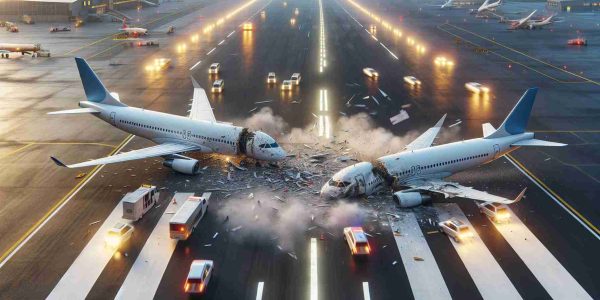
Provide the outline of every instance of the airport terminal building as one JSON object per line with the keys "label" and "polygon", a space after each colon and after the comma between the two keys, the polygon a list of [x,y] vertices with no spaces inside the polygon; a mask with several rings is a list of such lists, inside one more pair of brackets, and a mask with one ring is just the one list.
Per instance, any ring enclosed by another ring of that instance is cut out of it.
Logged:
{"label": "airport terminal building", "polygon": [[8,0],[4,1],[0,1],[0,20],[5,21],[19,22],[24,21],[24,15],[36,22],[64,22],[73,21],[77,19],[85,20],[89,17],[100,17],[107,15],[117,18],[128,17],[118,11],[120,9],[134,8],[139,5],[156,5],[156,0]]}
{"label": "airport terminal building", "polygon": [[547,5],[550,8],[559,11],[564,11],[568,12],[575,11],[587,11],[600,10],[600,0],[548,0]]}

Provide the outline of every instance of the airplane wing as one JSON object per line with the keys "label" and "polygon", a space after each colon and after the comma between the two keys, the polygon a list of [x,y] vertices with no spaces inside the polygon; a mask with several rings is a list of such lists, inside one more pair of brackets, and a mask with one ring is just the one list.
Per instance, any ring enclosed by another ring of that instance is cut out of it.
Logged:
{"label": "airplane wing", "polygon": [[202,147],[197,145],[192,145],[172,143],[166,143],[155,146],[126,152],[102,158],[80,163],[70,165],[66,165],[55,157],[50,158],[58,165],[62,167],[75,168],[99,165],[121,162],[140,159],[176,154],[191,151],[199,150]]}
{"label": "airplane wing", "polygon": [[467,187],[453,182],[449,182],[435,179],[437,180],[418,180],[407,184],[412,188],[409,190],[419,190],[442,194],[447,198],[457,197],[466,198],[478,201],[499,203],[504,204],[512,204],[520,201],[525,194],[526,188],[522,190],[516,198],[511,200],[506,198],[490,194],[486,192],[475,189],[471,187]]}
{"label": "airplane wing", "polygon": [[441,128],[446,117],[446,113],[435,125],[422,134],[409,144],[406,146],[404,150],[416,150],[430,147]]}
{"label": "airplane wing", "polygon": [[215,117],[210,103],[206,93],[204,89],[192,78],[194,89],[192,103],[189,118],[195,120],[201,120],[205,121],[216,122],[216,118]]}

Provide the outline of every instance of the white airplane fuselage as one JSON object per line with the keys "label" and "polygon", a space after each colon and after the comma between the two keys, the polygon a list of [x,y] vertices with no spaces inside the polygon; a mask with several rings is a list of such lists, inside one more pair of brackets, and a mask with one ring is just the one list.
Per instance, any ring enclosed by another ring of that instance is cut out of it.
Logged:
{"label": "white airplane fuselage", "polygon": [[93,115],[128,133],[148,139],[158,144],[169,143],[182,143],[200,146],[199,152],[206,153],[218,153],[228,155],[244,154],[260,160],[271,161],[279,160],[285,157],[285,151],[280,147],[276,149],[263,149],[258,147],[259,144],[276,142],[262,132],[254,132],[252,137],[247,139],[240,138],[245,128],[224,123],[196,120],[181,116],[133,107],[108,105],[86,101],[81,101],[79,107],[92,108],[100,112]]}
{"label": "white airplane fuselage", "polygon": [[[378,158],[374,163],[364,162],[347,167],[335,174],[331,179],[335,182],[347,182],[338,187],[327,184],[322,188],[321,193],[327,196],[335,198],[340,197],[353,197],[363,195],[370,195],[378,191],[388,184],[392,184],[392,188],[401,189],[406,182],[417,180],[421,178],[437,178],[442,179],[456,173],[490,162],[503,155],[519,148],[510,145],[516,142],[533,138],[533,133],[525,133],[492,139],[479,138],[445,144],[417,150],[402,152]],[[386,183],[385,177],[393,178],[393,182]]]}

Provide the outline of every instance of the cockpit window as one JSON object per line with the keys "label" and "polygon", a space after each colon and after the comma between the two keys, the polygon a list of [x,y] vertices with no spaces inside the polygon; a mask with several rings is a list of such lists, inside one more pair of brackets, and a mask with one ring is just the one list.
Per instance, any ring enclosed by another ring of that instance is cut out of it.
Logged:
{"label": "cockpit window", "polygon": [[275,141],[274,143],[269,144],[267,143],[261,144],[260,143],[259,148],[278,148],[279,146]]}

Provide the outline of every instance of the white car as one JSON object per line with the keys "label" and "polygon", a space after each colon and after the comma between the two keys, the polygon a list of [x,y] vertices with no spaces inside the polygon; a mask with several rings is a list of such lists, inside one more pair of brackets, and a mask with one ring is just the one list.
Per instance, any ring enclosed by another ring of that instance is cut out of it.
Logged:
{"label": "white car", "polygon": [[457,242],[462,242],[468,239],[473,237],[474,235],[469,226],[459,220],[455,218],[450,218],[452,219],[438,223],[439,229],[442,232],[453,238]]}
{"label": "white car", "polygon": [[117,249],[124,243],[131,238],[134,230],[133,226],[124,223],[118,222],[114,227],[110,229],[105,237],[105,244],[110,247]]}
{"label": "white car", "polygon": [[211,278],[213,269],[213,260],[195,260],[191,263],[190,268],[184,287],[185,293],[192,293],[196,294],[204,292]]}
{"label": "white car", "polygon": [[362,228],[363,227],[347,227],[343,229],[344,239],[348,244],[350,249],[353,256],[360,255],[370,255],[370,247],[368,242],[367,237]]}
{"label": "white car", "polygon": [[378,78],[379,75],[377,71],[372,68],[368,67],[363,69],[363,73],[367,76],[371,78]]}
{"label": "white car", "polygon": [[224,86],[224,81],[223,79],[219,79],[215,81],[214,82],[212,86],[211,91],[213,93],[222,93]]}
{"label": "white car", "polygon": [[219,63],[214,63],[210,65],[209,70],[209,74],[217,74],[219,73],[220,65]]}
{"label": "white car", "polygon": [[267,78],[267,83],[272,84],[270,83],[275,83],[277,82],[275,72],[269,72]]}
{"label": "white car", "polygon": [[291,90],[292,88],[292,81],[290,80],[284,80],[282,83],[281,90]]}
{"label": "white car", "polygon": [[478,204],[481,213],[489,217],[493,222],[498,223],[510,222],[510,213],[506,205],[497,203],[491,203],[482,203]]}
{"label": "white car", "polygon": [[293,73],[291,77],[291,80],[295,85],[299,85],[301,80],[301,74],[299,73]]}
{"label": "white car", "polygon": [[477,94],[482,93],[487,93],[489,92],[489,88],[488,87],[476,82],[467,82],[465,85],[466,88],[470,91]]}
{"label": "white car", "polygon": [[411,76],[406,76],[403,78],[405,82],[413,86],[416,85],[421,85],[421,81],[416,78],[417,77]]}

